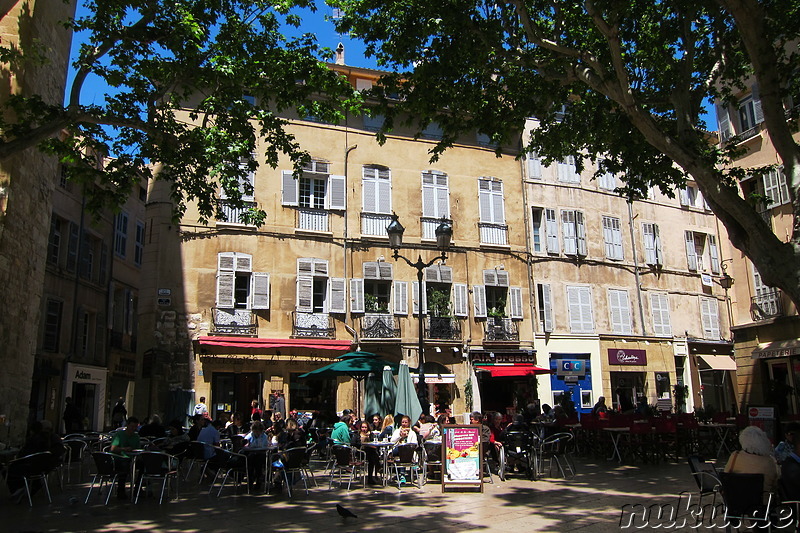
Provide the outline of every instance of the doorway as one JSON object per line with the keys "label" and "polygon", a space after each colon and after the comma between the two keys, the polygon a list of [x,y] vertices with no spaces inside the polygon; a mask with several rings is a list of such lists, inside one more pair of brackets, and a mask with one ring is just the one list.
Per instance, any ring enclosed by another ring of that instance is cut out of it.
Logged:
{"label": "doorway", "polygon": [[81,415],[83,421],[82,424],[84,428],[95,428],[95,414],[97,411],[96,399],[97,385],[88,383],[73,383],[72,392],[72,398],[74,403]]}
{"label": "doorway", "polygon": [[775,405],[779,415],[784,415],[797,413],[796,395],[791,392],[795,390],[795,384],[793,378],[789,359],[785,359],[771,360],[767,361],[769,380],[765,388],[765,397],[767,402]]}
{"label": "doorway", "polygon": [[231,373],[215,372],[212,377],[211,405],[209,407],[210,414],[215,419],[229,420],[231,413],[241,412],[247,420],[250,416],[252,399],[257,399],[261,406],[263,379],[261,373]]}
{"label": "doorway", "polygon": [[632,412],[641,400],[646,397],[646,381],[644,372],[611,372],[612,405],[615,410],[623,413],[628,412]]}

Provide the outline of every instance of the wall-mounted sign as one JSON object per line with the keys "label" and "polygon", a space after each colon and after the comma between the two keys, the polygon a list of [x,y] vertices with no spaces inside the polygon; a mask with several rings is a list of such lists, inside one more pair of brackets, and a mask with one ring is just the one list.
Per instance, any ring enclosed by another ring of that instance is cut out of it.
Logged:
{"label": "wall-mounted sign", "polygon": [[536,358],[535,351],[521,351],[504,352],[484,351],[474,351],[470,352],[470,357],[473,363],[478,364],[505,363],[523,363],[536,364]]}
{"label": "wall-mounted sign", "polygon": [[586,360],[562,359],[556,360],[557,368],[556,372],[557,376],[584,376],[586,372]]}
{"label": "wall-mounted sign", "polygon": [[171,294],[171,289],[167,288],[159,288],[158,291],[158,296],[170,296]]}
{"label": "wall-mounted sign", "polygon": [[637,349],[626,349],[610,348],[608,350],[609,364],[620,365],[646,365],[647,363],[646,351]]}
{"label": "wall-mounted sign", "polygon": [[710,274],[702,273],[701,276],[701,282],[703,286],[711,287],[713,286],[712,277]]}
{"label": "wall-mounted sign", "polygon": [[171,304],[171,298],[158,298],[158,305],[161,306],[170,306]]}

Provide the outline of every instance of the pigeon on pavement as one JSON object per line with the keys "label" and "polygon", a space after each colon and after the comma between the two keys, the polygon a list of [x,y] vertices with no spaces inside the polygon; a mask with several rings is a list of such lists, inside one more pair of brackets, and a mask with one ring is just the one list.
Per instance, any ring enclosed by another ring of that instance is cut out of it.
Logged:
{"label": "pigeon on pavement", "polygon": [[357,515],[356,515],[349,510],[345,508],[339,504],[336,505],[337,512],[341,517],[346,518],[357,518]]}

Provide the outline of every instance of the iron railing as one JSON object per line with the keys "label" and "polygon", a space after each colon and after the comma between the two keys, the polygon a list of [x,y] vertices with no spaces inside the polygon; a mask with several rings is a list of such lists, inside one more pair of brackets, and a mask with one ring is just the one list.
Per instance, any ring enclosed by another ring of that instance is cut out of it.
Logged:
{"label": "iron railing", "polygon": [[754,321],[764,320],[784,315],[784,313],[780,290],[776,289],[770,289],[769,291],[751,298],[751,316]]}
{"label": "iron railing", "polygon": [[488,317],[485,325],[484,340],[489,341],[519,341],[518,323],[509,318]]}
{"label": "iron railing", "polygon": [[365,314],[360,321],[360,334],[362,338],[379,339],[393,339],[401,337],[401,331],[399,327],[399,322],[394,316],[387,314]]}
{"label": "iron railing", "polygon": [[335,327],[332,318],[326,313],[311,313],[293,312],[293,337],[300,337],[327,338],[335,338]]}
{"label": "iron railing", "polygon": [[212,327],[209,335],[222,335],[245,336],[253,337],[257,336],[257,315],[250,310],[246,309],[232,309],[212,308]]}
{"label": "iron railing", "polygon": [[462,330],[461,319],[452,317],[435,317],[431,316],[425,318],[425,336],[430,339],[449,340],[462,340]]}

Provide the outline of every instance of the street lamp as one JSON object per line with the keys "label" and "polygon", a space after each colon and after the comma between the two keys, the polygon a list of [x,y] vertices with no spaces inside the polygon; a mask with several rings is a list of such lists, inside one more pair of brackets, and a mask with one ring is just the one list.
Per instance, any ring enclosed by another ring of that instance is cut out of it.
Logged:
{"label": "street lamp", "polygon": [[452,226],[447,219],[443,218],[435,230],[437,248],[441,250],[441,254],[427,262],[422,261],[421,254],[415,263],[399,253],[399,249],[402,244],[402,238],[404,230],[398,219],[397,215],[393,213],[391,222],[387,227],[390,246],[393,250],[393,256],[395,260],[402,259],[410,266],[417,270],[418,284],[418,323],[418,354],[419,376],[417,391],[422,410],[425,415],[430,413],[424,369],[424,346],[423,299],[423,275],[424,269],[429,267],[439,260],[446,261],[446,251],[450,244],[453,232]]}

